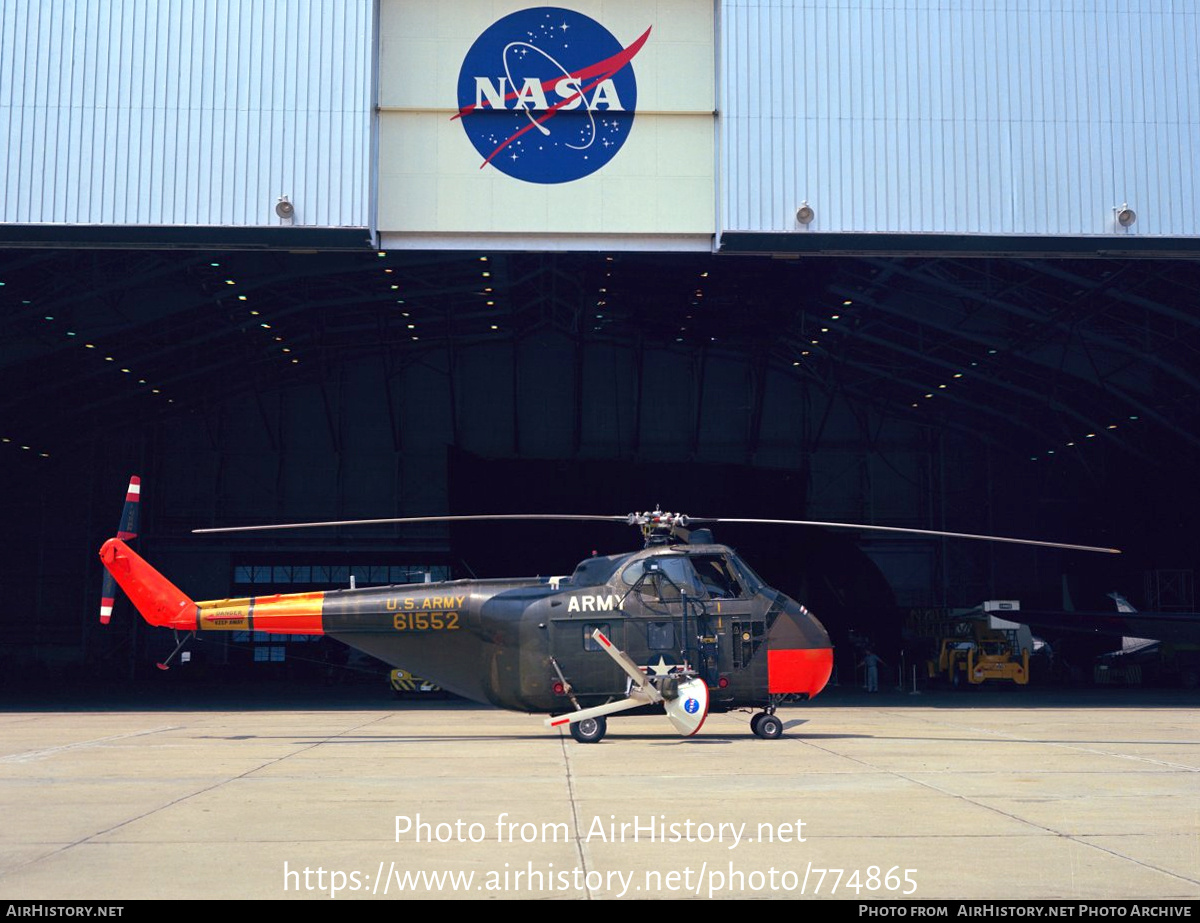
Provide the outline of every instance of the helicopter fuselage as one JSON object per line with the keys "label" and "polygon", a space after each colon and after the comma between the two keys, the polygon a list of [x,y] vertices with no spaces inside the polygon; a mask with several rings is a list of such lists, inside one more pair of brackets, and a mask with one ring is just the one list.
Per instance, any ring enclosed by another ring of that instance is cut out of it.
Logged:
{"label": "helicopter fuselage", "polygon": [[[105,545],[102,556],[149,622],[183,630],[269,632],[328,636],[471,700],[513,710],[555,714],[610,702],[628,694],[629,678],[592,637],[597,629],[649,674],[699,675],[710,689],[711,710],[764,706],[786,696],[813,697],[825,686],[832,668],[832,646],[823,627],[802,605],[764,583],[729,547],[715,544],[658,544],[630,554],[586,558],[569,577],[467,580],[191,602],[116,538]],[[148,569],[164,585],[139,597],[138,584],[155,588],[150,578],[121,579],[129,569]]]}

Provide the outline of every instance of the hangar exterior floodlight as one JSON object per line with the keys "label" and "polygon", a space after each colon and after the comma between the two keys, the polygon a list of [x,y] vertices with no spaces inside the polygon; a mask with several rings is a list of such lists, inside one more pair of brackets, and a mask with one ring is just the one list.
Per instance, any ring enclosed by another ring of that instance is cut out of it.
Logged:
{"label": "hangar exterior floodlight", "polygon": [[1135,211],[1129,208],[1127,203],[1123,203],[1119,208],[1115,209],[1117,223],[1122,227],[1127,228],[1134,224],[1137,219]]}
{"label": "hangar exterior floodlight", "polygon": [[814,220],[815,214],[813,208],[808,204],[807,200],[803,200],[796,212],[796,219],[799,224],[803,226],[808,226]]}
{"label": "hangar exterior floodlight", "polygon": [[294,219],[295,208],[287,195],[283,195],[279,199],[275,207],[275,211],[278,217],[283,220],[288,221]]}

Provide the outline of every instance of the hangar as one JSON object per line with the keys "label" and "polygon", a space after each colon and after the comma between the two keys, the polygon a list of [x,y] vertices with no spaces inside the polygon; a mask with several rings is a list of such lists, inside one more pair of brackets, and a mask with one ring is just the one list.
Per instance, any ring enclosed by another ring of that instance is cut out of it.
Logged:
{"label": "hangar", "polygon": [[[147,487],[142,549],[178,581],[208,595],[411,579],[430,574],[562,573],[592,551],[624,548],[621,532],[420,528],[278,539],[198,540],[190,529],[219,524],[474,512],[622,513],[659,504],[693,514],[818,519],[1032,536],[1123,547],[1118,564],[1049,552],[823,533],[725,535],[775,584],[809,603],[833,630],[896,639],[896,608],[969,605],[989,597],[1057,601],[1064,573],[1084,595],[1119,588],[1145,605],[1192,609],[1198,450],[1200,170],[1197,13],[1157,3],[980,11],[940,9],[937,4],[589,3],[497,13],[492,4],[341,3],[281,2],[242,8],[14,4],[6,9],[0,115],[8,140],[1,210],[0,460],[10,524],[3,566],[5,676],[136,675],[165,644],[126,619],[106,634],[94,622],[100,576],[94,548],[110,533],[127,475],[139,472]],[[560,127],[583,132],[561,159],[520,177],[496,166]],[[517,72],[509,48],[523,43],[564,69],[546,100]],[[258,656],[254,638],[216,660]]]}

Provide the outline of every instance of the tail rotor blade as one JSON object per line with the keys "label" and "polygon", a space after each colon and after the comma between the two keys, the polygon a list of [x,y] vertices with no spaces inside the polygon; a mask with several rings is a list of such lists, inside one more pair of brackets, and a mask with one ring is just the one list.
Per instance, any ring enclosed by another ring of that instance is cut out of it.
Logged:
{"label": "tail rotor blade", "polygon": [[100,624],[107,625],[110,621],[113,607],[116,588],[115,580],[110,572],[105,569],[103,577],[100,608]]}
{"label": "tail rotor blade", "polygon": [[[140,506],[140,490],[141,478],[135,475],[130,480],[116,535],[121,541],[129,541],[137,537]],[[107,625],[110,621],[115,599],[116,583],[111,573],[105,570],[102,583],[100,613],[100,624]]]}
{"label": "tail rotor blade", "polygon": [[126,541],[136,538],[139,520],[141,479],[137,476],[132,476],[128,488],[116,537]]}

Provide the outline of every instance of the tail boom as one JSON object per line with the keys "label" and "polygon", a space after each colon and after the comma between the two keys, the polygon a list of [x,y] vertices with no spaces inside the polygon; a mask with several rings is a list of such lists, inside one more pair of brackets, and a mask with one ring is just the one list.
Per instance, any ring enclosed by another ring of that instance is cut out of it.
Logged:
{"label": "tail boom", "polygon": [[323,635],[323,592],[315,592],[195,602],[181,591],[118,538],[106,541],[100,552],[101,561],[149,624],[181,630],[230,631],[247,630],[291,634]]}

